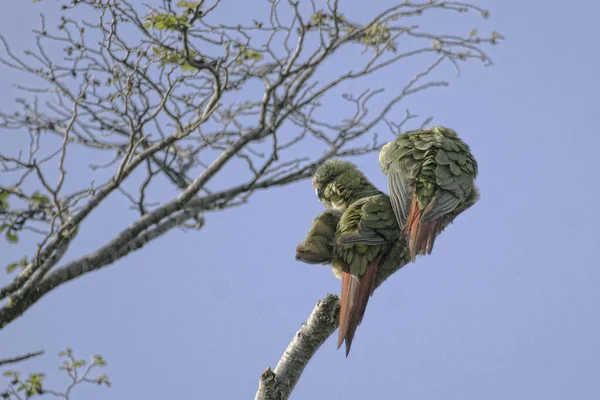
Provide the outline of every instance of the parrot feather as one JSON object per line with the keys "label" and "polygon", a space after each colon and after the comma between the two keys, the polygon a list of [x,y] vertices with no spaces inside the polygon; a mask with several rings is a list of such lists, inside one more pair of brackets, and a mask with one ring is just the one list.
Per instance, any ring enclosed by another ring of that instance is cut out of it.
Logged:
{"label": "parrot feather", "polygon": [[401,229],[404,227],[409,212],[408,207],[413,195],[411,185],[408,181],[400,168],[394,162],[389,170],[389,179],[390,201],[399,225]]}
{"label": "parrot feather", "polygon": [[352,276],[348,265],[343,265],[342,270],[342,286],[340,294],[340,305],[339,324],[337,348],[339,349],[345,338],[348,330],[350,317],[349,309],[352,307],[351,300],[355,297],[350,296],[351,286],[357,286],[352,284],[352,281],[357,281]]}
{"label": "parrot feather", "polygon": [[349,244],[362,243],[372,245],[377,245],[386,244],[387,240],[382,236],[374,232],[370,232],[365,234],[361,234],[357,232],[358,233],[352,233],[341,235],[337,237],[336,241],[338,245],[344,245]]}

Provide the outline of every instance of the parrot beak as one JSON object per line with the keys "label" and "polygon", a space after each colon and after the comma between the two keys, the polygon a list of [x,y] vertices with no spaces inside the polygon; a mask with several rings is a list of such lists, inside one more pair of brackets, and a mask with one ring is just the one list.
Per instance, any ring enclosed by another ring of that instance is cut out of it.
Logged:
{"label": "parrot beak", "polygon": [[321,188],[315,188],[315,192],[319,200],[323,199],[322,198],[323,193],[323,189]]}

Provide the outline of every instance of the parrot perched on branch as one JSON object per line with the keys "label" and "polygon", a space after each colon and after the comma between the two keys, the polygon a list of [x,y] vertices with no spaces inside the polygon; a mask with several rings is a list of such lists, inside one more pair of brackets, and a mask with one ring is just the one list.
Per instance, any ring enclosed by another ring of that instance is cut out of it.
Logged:
{"label": "parrot perched on branch", "polygon": [[335,237],[338,223],[342,214],[339,210],[328,209],[318,215],[314,220],[305,240],[299,244],[296,249],[296,260],[311,264],[331,264],[334,275],[340,280],[342,276],[342,269],[340,263],[334,259]]}
{"label": "parrot perched on branch", "polygon": [[313,185],[319,199],[327,208],[341,211],[342,215],[337,225],[333,250],[332,264],[337,265],[341,268],[342,290],[341,288],[338,349],[345,340],[346,346],[346,356],[348,356],[357,326],[361,323],[375,280],[380,261],[391,248],[401,233],[388,196],[379,190],[350,162],[338,160],[331,160],[319,167],[313,178]]}
{"label": "parrot perched on branch", "polygon": [[406,132],[384,146],[379,155],[379,162],[382,170],[388,177],[390,200],[399,225],[409,244],[410,258],[414,261],[417,254],[430,254],[436,238],[441,232],[456,216],[476,202],[480,194],[474,183],[478,170],[478,165],[470,150],[469,146],[459,138],[454,130],[439,126],[425,130],[422,129]]}

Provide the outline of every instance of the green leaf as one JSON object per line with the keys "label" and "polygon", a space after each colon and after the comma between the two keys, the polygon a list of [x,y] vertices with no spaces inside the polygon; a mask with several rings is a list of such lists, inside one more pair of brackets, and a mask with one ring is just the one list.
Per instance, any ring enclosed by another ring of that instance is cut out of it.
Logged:
{"label": "green leaf", "polygon": [[92,364],[95,365],[102,367],[106,366],[106,362],[105,361],[101,355],[95,355],[93,356],[92,357]]}
{"label": "green leaf", "polygon": [[7,199],[9,197],[10,193],[6,191],[0,190],[0,209],[7,209],[9,206]]}
{"label": "green leaf", "polygon": [[505,37],[503,35],[496,31],[492,31],[492,38],[495,39],[505,39]]}
{"label": "green leaf", "polygon": [[48,196],[42,194],[37,190],[36,190],[31,197],[31,199],[41,204],[46,204],[50,203],[50,200]]}
{"label": "green leaf", "polygon": [[178,16],[170,14],[165,13],[161,13],[146,17],[146,22],[143,27],[149,28],[153,28],[159,30],[165,30],[180,31],[191,26],[188,21],[188,17],[184,15]]}
{"label": "green leaf", "polygon": [[186,1],[178,1],[176,4],[177,7],[191,10],[195,9],[200,2]]}
{"label": "green leaf", "polygon": [[318,11],[313,15],[311,17],[312,22],[317,25],[320,25],[326,21],[329,17],[330,16],[326,14],[321,10],[319,11]]}
{"label": "green leaf", "polygon": [[0,227],[0,233],[1,233],[10,225],[6,224],[2,224]]}
{"label": "green leaf", "polygon": [[31,373],[28,378],[27,382],[25,383],[29,384],[34,391],[37,391],[37,388],[41,388],[42,383],[44,378],[45,378],[45,374],[43,373]]}
{"label": "green leaf", "polygon": [[195,67],[194,67],[190,64],[186,62],[184,62],[181,67],[182,71],[188,72],[192,72],[195,71]]}
{"label": "green leaf", "polygon": [[112,385],[110,381],[108,376],[105,374],[104,374],[97,379],[97,383],[100,384],[104,384],[108,387],[111,387]]}
{"label": "green leaf", "polygon": [[7,377],[11,377],[15,374],[14,373],[12,370],[8,370],[3,372],[3,376]]}
{"label": "green leaf", "polygon": [[[188,62],[183,54],[160,47],[153,47],[152,52],[159,60],[160,64],[163,66],[170,64],[175,64],[180,65],[182,71],[187,72],[192,72],[196,71],[196,67],[193,66]],[[199,54],[194,51],[190,51],[188,55],[192,58],[198,58]]]}
{"label": "green leaf", "polygon": [[257,52],[255,52],[246,48],[246,47],[242,45],[238,45],[239,51],[240,49],[240,54],[236,61],[237,64],[242,64],[244,61],[249,60],[259,61],[259,60],[263,59],[263,55]]}
{"label": "green leaf", "polygon": [[249,51],[248,54],[247,54],[250,59],[257,60],[257,61],[263,59],[263,55],[260,54],[256,52],[253,52]]}
{"label": "green leaf", "polygon": [[8,230],[5,235],[7,240],[11,243],[17,243],[19,239],[17,234],[15,233],[13,233],[9,230]]}
{"label": "green leaf", "polygon": [[6,270],[9,274],[15,271],[15,270],[19,265],[19,263],[18,262],[14,262],[6,266]]}
{"label": "green leaf", "polygon": [[478,32],[477,29],[473,29],[469,34],[469,37],[472,38],[476,36]]}

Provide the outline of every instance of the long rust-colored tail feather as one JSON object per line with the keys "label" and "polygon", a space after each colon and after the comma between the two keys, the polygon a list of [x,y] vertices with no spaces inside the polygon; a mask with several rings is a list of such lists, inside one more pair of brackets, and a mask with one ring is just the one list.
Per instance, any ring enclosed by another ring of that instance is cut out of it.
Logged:
{"label": "long rust-colored tail feather", "polygon": [[441,220],[435,220],[425,223],[421,221],[423,215],[427,208],[424,210],[420,210],[416,198],[413,196],[406,225],[404,228],[404,234],[408,239],[410,256],[412,261],[414,262],[417,254],[431,254],[436,237],[441,233]]}
{"label": "long rust-colored tail feather", "polygon": [[420,254],[431,254],[435,240],[441,231],[441,220],[435,220],[424,224],[421,224],[420,227],[416,242],[417,242],[417,248]]}
{"label": "long rust-colored tail feather", "polygon": [[415,195],[413,195],[413,198],[410,204],[409,209],[409,213],[407,219],[406,224],[403,230],[404,235],[407,237],[408,241],[410,255],[411,261],[415,262],[418,246],[416,245],[419,232],[421,216],[422,216],[422,211],[419,209],[418,202]]}
{"label": "long rust-colored tail feather", "polygon": [[[368,302],[371,293],[373,289],[379,264],[380,257],[377,257],[368,265],[364,275],[360,278],[353,276],[348,272],[344,271],[344,275],[342,281],[342,292],[340,312],[340,319],[338,343],[338,349],[345,340],[346,345],[346,358],[349,354],[353,339],[358,326],[362,321]],[[348,276],[348,290],[344,291],[344,276]],[[344,293],[347,293],[347,298],[344,297]]]}
{"label": "long rust-colored tail feather", "polygon": [[347,330],[348,330],[350,313],[349,314],[350,291],[350,287],[352,278],[349,267],[346,265],[342,265],[342,287],[340,297],[340,304],[339,327],[337,347],[339,349],[345,338]]}

